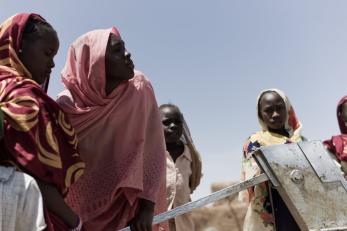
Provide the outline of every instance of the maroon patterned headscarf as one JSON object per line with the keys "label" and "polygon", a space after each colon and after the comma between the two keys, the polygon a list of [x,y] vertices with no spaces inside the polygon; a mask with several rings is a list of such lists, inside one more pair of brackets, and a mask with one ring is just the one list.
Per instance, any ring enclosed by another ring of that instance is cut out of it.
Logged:
{"label": "maroon patterned headscarf", "polygon": [[324,141],[324,144],[328,150],[334,154],[339,161],[347,161],[347,127],[342,117],[342,106],[347,100],[347,96],[343,96],[340,100],[337,106],[337,118],[341,134],[339,135],[334,136],[329,140]]}

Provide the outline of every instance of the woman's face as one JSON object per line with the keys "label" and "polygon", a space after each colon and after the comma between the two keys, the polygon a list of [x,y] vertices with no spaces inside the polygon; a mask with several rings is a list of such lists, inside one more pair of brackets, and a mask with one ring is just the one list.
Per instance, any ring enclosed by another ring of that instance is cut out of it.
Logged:
{"label": "woman's face", "polygon": [[[134,65],[131,59],[131,54],[126,50],[124,42],[118,37],[111,33],[108,42],[106,50],[105,58],[106,74],[106,85],[109,85],[113,83],[125,80],[131,79],[134,75]],[[105,87],[108,88],[108,86]]]}
{"label": "woman's face", "polygon": [[345,124],[346,126],[347,124],[347,101],[345,101],[341,106],[341,117]]}
{"label": "woman's face", "polygon": [[180,140],[181,137],[183,132],[183,121],[182,114],[176,108],[172,107],[164,107],[160,109],[161,116],[164,132],[166,143],[174,143]]}
{"label": "woman's face", "polygon": [[275,130],[283,129],[285,125],[287,114],[286,108],[285,104],[283,100],[277,93],[273,92],[268,92],[263,94],[259,102],[259,114],[261,118],[268,128]]}
{"label": "woman's face", "polygon": [[33,40],[27,40],[23,39],[22,44],[22,49],[18,55],[21,61],[31,74],[33,80],[39,84],[43,84],[47,78],[49,78],[51,73],[51,69],[55,66],[54,57],[57,53],[59,46],[59,42],[58,38],[57,33],[53,30],[48,29],[41,25],[38,25],[38,31],[39,35],[37,39]]}

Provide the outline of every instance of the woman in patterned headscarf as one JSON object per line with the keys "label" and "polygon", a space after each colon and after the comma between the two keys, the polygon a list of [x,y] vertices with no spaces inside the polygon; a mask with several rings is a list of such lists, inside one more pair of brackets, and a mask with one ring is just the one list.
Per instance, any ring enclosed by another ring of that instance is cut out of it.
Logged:
{"label": "woman in patterned headscarf", "polygon": [[[257,115],[261,130],[250,136],[246,142],[243,149],[242,173],[241,176],[242,180],[248,180],[261,173],[260,170],[252,156],[253,151],[262,146],[290,143],[302,141],[303,137],[301,135],[301,125],[297,118],[295,113],[288,99],[283,92],[277,89],[270,89],[261,92],[258,98],[257,105]],[[240,193],[240,199],[249,203],[249,205],[244,223],[244,231],[271,231],[275,230],[275,224],[274,215],[272,211],[272,206],[269,199],[269,189],[267,183],[263,183]]]}
{"label": "woman in patterned headscarf", "polygon": [[338,161],[341,166],[342,171],[343,171],[346,177],[347,173],[347,96],[343,96],[345,97],[342,97],[337,106],[337,118],[341,134],[337,135],[331,137],[331,139],[324,141],[324,144],[327,149],[333,154]]}
{"label": "woman in patterned headscarf", "polygon": [[3,165],[14,165],[20,170],[33,176],[39,184],[44,200],[44,204],[46,211],[45,217],[48,230],[68,230],[81,224],[77,215],[64,203],[63,196],[67,193],[68,189],[83,173],[84,164],[80,159],[77,150],[77,141],[75,133],[67,118],[55,101],[48,96],[45,91],[51,71],[54,66],[53,58],[56,54],[59,46],[58,38],[54,29],[39,15],[22,13],[11,17],[0,25],[0,108],[4,115],[4,136],[0,144],[0,160]]}

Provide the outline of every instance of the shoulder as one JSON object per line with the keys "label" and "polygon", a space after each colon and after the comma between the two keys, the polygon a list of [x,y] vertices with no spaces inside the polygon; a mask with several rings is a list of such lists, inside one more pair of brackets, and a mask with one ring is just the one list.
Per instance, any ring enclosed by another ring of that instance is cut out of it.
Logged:
{"label": "shoulder", "polygon": [[243,146],[243,152],[246,154],[254,151],[262,146],[259,140],[260,134],[260,132],[255,132],[257,133],[253,133],[245,142]]}
{"label": "shoulder", "polygon": [[135,70],[134,73],[135,73],[133,78],[130,80],[136,88],[140,89],[146,87],[152,87],[151,84],[151,83],[147,76],[141,72],[137,70]]}
{"label": "shoulder", "polygon": [[34,104],[38,104],[38,101],[46,101],[50,98],[36,82],[30,79],[18,76],[12,76],[8,78],[0,78],[0,88],[1,96],[0,101],[9,101],[15,99],[15,103],[19,103],[23,101],[29,102],[33,102]]}
{"label": "shoulder", "polygon": [[35,179],[31,176],[27,174],[22,172],[14,171],[14,184],[18,190],[18,192],[17,192],[23,199],[26,197],[33,198],[37,198],[41,197],[41,193],[38,185]]}
{"label": "shoulder", "polygon": [[72,107],[73,107],[74,101],[72,96],[69,90],[66,89],[64,90],[58,94],[57,98],[56,99],[56,103],[63,108]]}
{"label": "shoulder", "polygon": [[22,172],[16,171],[14,167],[10,167],[0,166],[0,175],[1,175],[0,179],[1,183],[4,183],[8,189],[9,190],[16,194],[24,194],[28,191],[34,191],[38,194],[40,192],[36,182],[34,178],[27,174]]}
{"label": "shoulder", "polygon": [[181,154],[190,162],[192,162],[192,156],[190,148],[189,149],[188,145],[185,144],[184,147],[184,152]]}
{"label": "shoulder", "polygon": [[139,97],[143,99],[150,99],[150,101],[155,101],[156,99],[155,95],[154,90],[150,81],[142,72],[136,70],[135,73],[134,77],[130,80],[130,88],[133,89],[129,92],[137,93],[132,95],[137,95],[137,97]]}

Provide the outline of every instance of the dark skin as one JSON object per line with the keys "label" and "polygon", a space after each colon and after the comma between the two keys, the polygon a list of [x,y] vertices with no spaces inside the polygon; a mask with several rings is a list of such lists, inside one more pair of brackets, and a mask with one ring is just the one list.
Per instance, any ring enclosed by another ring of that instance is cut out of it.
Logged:
{"label": "dark skin", "polygon": [[53,58],[57,53],[59,46],[59,42],[56,31],[48,30],[44,25],[39,25],[39,38],[34,41],[27,41],[23,39],[22,44],[22,51],[18,55],[21,61],[31,74],[33,80],[41,85],[51,74],[51,70],[55,65]]}
{"label": "dark skin", "polygon": [[[38,25],[39,34],[37,39],[33,41],[27,41],[23,38],[22,45],[22,51],[18,53],[18,55],[21,61],[31,74],[33,80],[39,84],[42,84],[50,76],[51,70],[55,65],[53,59],[57,52],[59,47],[59,42],[56,31],[47,29],[44,25]],[[73,228],[77,226],[79,219],[78,217],[64,201],[63,197],[54,185],[43,182],[36,178],[47,209],[63,220],[66,225],[70,228]]]}
{"label": "dark skin", "polygon": [[111,33],[109,37],[108,43],[107,45],[105,57],[106,79],[105,89],[106,95],[109,95],[118,85],[124,81],[131,79],[134,75],[134,65],[131,59],[131,55],[125,47],[125,43],[122,39]]}
{"label": "dark skin", "polygon": [[285,123],[287,118],[287,113],[285,104],[283,100],[277,93],[273,92],[267,92],[262,95],[260,100],[259,101],[259,115],[268,128],[270,132],[276,133],[284,136],[289,137],[289,135],[285,128]]}
{"label": "dark skin", "polygon": [[[105,91],[106,95],[109,95],[117,86],[123,82],[128,80],[134,77],[134,65],[131,59],[131,55],[125,47],[124,41],[122,39],[111,33],[109,37],[108,43],[106,48],[105,59],[106,78]],[[152,224],[154,213],[154,208],[155,204],[151,201],[144,199],[140,199],[139,204],[139,208],[138,212],[135,216],[129,223],[129,225],[132,231],[152,231]]]}
{"label": "dark skin", "polygon": [[181,113],[178,109],[174,107],[168,106],[169,107],[164,107],[160,108],[160,112],[163,126],[166,144],[167,150],[175,163],[177,159],[184,151],[184,145],[182,141],[180,139],[182,135],[183,131],[183,117]]}
{"label": "dark skin", "polygon": [[340,112],[341,117],[345,124],[347,124],[347,101],[346,101],[341,105]]}

